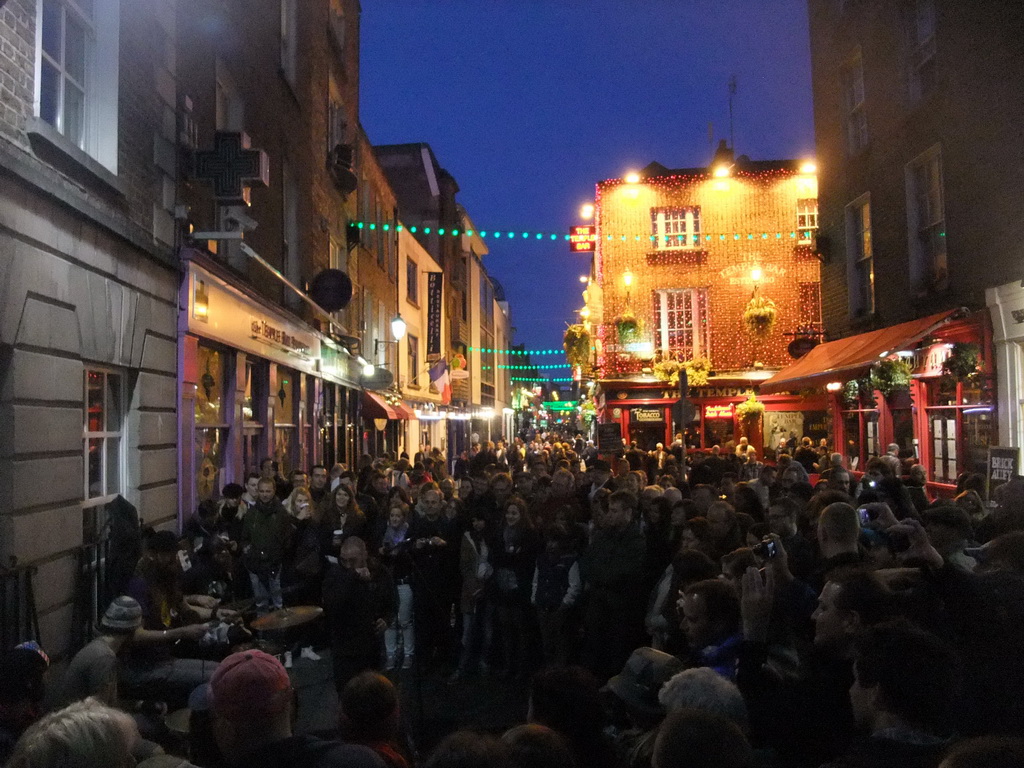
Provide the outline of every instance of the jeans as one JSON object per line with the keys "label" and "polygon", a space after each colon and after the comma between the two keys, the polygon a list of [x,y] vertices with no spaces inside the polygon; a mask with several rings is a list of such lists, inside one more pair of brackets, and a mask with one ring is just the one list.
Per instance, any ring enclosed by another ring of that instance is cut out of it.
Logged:
{"label": "jeans", "polygon": [[136,664],[123,664],[119,676],[124,689],[133,695],[151,700],[166,702],[171,711],[187,706],[190,693],[197,687],[209,681],[218,666],[218,662],[196,659],[174,659],[150,665]]}
{"label": "jeans", "polygon": [[473,613],[463,613],[462,649],[458,669],[462,672],[470,672],[476,659],[482,670],[486,669],[493,638],[494,614],[493,604],[488,600],[482,598],[478,600]]}
{"label": "jeans", "polygon": [[415,636],[414,621],[413,593],[411,584],[397,584],[398,600],[398,609],[396,618],[384,633],[385,650],[387,657],[392,659],[397,655],[399,637],[401,637],[401,645],[405,659],[414,655],[414,642]]}
{"label": "jeans", "polygon": [[283,601],[281,583],[281,572],[279,568],[277,571],[269,574],[260,575],[250,572],[249,574],[256,605],[257,613],[261,615],[268,612],[272,603],[274,611],[283,608]]}

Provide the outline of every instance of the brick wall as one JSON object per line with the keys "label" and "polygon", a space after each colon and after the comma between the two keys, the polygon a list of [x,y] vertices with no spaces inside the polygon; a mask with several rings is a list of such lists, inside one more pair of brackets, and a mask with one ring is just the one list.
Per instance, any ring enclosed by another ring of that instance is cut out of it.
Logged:
{"label": "brick wall", "polygon": [[[843,16],[833,0],[813,0],[809,3],[815,126],[820,178],[820,233],[829,241],[828,258],[823,270],[823,310],[830,335],[843,335],[870,327],[886,326],[955,306],[983,307],[985,288],[1020,278],[1024,246],[1024,220],[1020,215],[1020,178],[1024,170],[1024,138],[1018,119],[1024,108],[1024,94],[1018,86],[1024,77],[1024,45],[1018,32],[1024,25],[1024,5],[991,0],[967,4],[951,0],[936,0],[936,84],[933,91],[919,100],[912,99],[908,85],[912,4],[872,0],[849,4]],[[906,166],[936,144],[942,149],[949,287],[920,291],[910,282],[906,179]],[[852,321],[848,314],[845,206],[864,193],[871,193],[876,315]],[[853,157],[845,147],[840,69],[859,46],[863,65],[869,146]]]}
{"label": "brick wall", "polygon": [[[781,367],[790,361],[786,348],[800,320],[797,310],[800,284],[819,282],[819,262],[809,249],[796,246],[800,237],[789,237],[796,229],[797,199],[816,196],[813,176],[802,177],[789,173],[772,180],[738,175],[728,179],[688,178],[655,179],[633,186],[614,180],[598,185],[598,279],[603,297],[601,315],[596,320],[609,364],[618,350],[614,319],[629,308],[642,320],[642,340],[654,343],[654,297],[657,290],[668,288],[707,288],[712,363],[716,371],[742,370],[757,361],[768,367]],[[694,251],[655,252],[651,239],[651,208],[700,206],[702,242]],[[742,313],[754,289],[750,270],[761,268],[760,294],[774,301],[778,309],[774,330],[766,340],[754,340],[742,327]],[[622,275],[628,270],[634,276],[628,299]],[[639,369],[639,361],[630,354],[629,369]],[[752,240],[746,233],[760,233]],[[681,262],[664,264],[666,258]]]}

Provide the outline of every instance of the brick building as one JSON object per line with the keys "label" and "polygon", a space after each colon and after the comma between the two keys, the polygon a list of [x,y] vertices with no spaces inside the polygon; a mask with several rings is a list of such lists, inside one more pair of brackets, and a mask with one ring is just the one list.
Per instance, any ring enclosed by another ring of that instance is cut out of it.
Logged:
{"label": "brick building", "polygon": [[75,579],[100,536],[103,506],[121,494],[138,508],[144,524],[171,525],[177,516],[176,301],[179,281],[174,226],[178,82],[175,59],[177,15],[175,0],[134,3],[100,0],[88,4],[49,0],[12,0],[0,6],[0,422],[5,436],[0,457],[0,558],[4,589],[3,647],[35,634],[23,589],[27,572],[32,572],[41,639],[50,654],[63,654],[76,638]]}
{"label": "brick building", "polygon": [[[613,179],[598,183],[595,203],[597,240],[592,282],[587,291],[589,317],[595,331],[600,382],[598,407],[601,420],[620,422],[623,435],[647,447],[673,439],[672,420],[667,409],[678,397],[678,392],[655,375],[658,362],[708,359],[712,373],[706,386],[696,387],[691,393],[698,406],[695,422],[686,426],[688,444],[697,448],[726,443],[745,435],[760,448],[782,433],[825,437],[824,399],[801,402],[789,397],[764,399],[768,410],[759,428],[736,419],[734,407],[761,381],[791,360],[788,347],[799,336],[816,340],[821,332],[819,262],[810,238],[815,224],[817,188],[813,164],[794,161],[752,161],[745,157],[735,159],[723,145],[710,167],[670,170],[654,162],[633,178]],[[745,325],[744,312],[754,296],[775,303],[774,323],[767,333],[751,334]],[[622,320],[632,316],[640,326],[637,333],[622,333]]]}
{"label": "brick building", "polygon": [[[1024,23],[1024,6],[991,0],[963,5],[952,0],[855,1],[811,0],[809,6],[816,150],[820,171],[819,248],[823,255],[823,315],[829,337],[844,337],[814,353],[832,360],[820,373],[794,367],[765,386],[773,391],[865,380],[880,358],[901,354],[913,368],[909,402],[878,396],[869,401],[832,396],[838,438],[851,462],[880,454],[891,441],[923,463],[937,491],[946,492],[961,471],[983,467],[989,445],[997,443],[994,391],[1011,392],[998,408],[1002,439],[1020,445],[1018,356],[1011,312],[1024,298],[1018,295],[1024,226],[1016,212],[1020,174],[1024,167],[1024,137],[1016,125],[1024,97],[1016,85],[1024,74],[1024,47],[1017,32]],[[965,349],[977,350],[982,373],[958,382],[943,374],[943,361]],[[994,360],[986,290],[1006,284],[998,298],[989,291],[996,325],[1003,326],[1003,359]],[[850,352],[858,347],[875,351],[873,359]]]}

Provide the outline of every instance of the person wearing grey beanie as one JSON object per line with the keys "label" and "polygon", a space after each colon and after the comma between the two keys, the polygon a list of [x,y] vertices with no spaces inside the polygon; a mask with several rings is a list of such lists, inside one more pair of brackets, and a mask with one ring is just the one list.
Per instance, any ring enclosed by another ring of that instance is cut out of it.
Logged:
{"label": "person wearing grey beanie", "polygon": [[125,644],[142,624],[142,611],[138,601],[128,596],[119,596],[110,603],[99,622],[100,635],[74,655],[64,677],[59,699],[63,706],[92,696],[108,706],[117,706],[117,655]]}

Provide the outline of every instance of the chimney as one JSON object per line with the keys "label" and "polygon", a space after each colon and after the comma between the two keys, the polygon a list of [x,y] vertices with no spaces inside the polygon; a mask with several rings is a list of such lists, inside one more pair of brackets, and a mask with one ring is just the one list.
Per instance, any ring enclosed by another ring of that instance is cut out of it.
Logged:
{"label": "chimney", "polygon": [[734,154],[733,149],[728,146],[725,139],[721,139],[715,152],[711,165],[714,168],[725,166],[731,166],[734,162]]}

